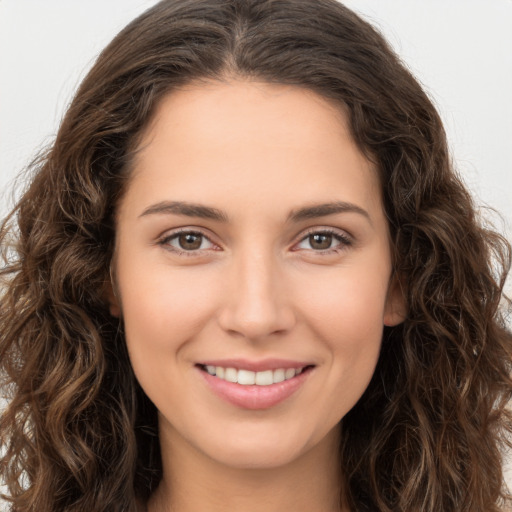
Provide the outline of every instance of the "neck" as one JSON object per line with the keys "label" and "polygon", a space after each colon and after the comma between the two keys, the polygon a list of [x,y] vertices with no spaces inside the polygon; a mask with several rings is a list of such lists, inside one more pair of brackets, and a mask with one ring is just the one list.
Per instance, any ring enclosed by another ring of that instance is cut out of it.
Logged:
{"label": "neck", "polygon": [[312,510],[324,512],[340,512],[341,476],[339,454],[339,429],[335,428],[313,449],[285,465],[277,467],[255,468],[243,468],[227,466],[214,460],[185,442],[176,439],[177,432],[165,428],[160,430],[163,470],[163,478],[158,488],[151,497],[148,506],[148,512],[223,512],[227,510],[234,512],[280,512],[284,510],[294,510],[294,512],[308,512]]}

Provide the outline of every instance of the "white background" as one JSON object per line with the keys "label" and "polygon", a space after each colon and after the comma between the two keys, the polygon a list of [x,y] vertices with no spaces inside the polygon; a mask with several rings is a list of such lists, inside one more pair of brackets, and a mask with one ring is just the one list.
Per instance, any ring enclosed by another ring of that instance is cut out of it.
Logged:
{"label": "white background", "polygon": [[[436,103],[446,126],[455,163],[480,205],[489,205],[501,213],[504,223],[494,216],[500,230],[506,229],[510,240],[512,218],[512,0],[348,0],[344,2],[381,29]],[[37,149],[50,142],[56,133],[63,112],[80,80],[92,64],[98,53],[127,22],[156,2],[152,0],[0,0],[0,217],[7,212],[16,175],[33,157]],[[512,291],[512,283],[509,278],[508,292]]]}

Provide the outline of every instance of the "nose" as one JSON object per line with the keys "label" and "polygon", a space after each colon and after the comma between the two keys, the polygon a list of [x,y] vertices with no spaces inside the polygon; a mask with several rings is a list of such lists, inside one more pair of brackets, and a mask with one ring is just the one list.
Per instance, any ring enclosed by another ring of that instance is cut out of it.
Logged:
{"label": "nose", "polygon": [[261,340],[273,334],[283,333],[291,329],[296,321],[291,299],[284,285],[285,278],[278,262],[272,254],[247,250],[238,257],[234,257],[223,293],[222,307],[218,317],[221,328],[232,335],[236,335],[251,340]]}

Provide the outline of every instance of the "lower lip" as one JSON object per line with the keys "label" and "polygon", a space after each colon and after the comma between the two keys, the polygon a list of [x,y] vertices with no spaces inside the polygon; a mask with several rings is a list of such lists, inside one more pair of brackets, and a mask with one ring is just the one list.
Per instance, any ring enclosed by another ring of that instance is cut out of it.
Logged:
{"label": "lower lip", "polygon": [[299,374],[289,380],[265,386],[255,385],[242,385],[237,383],[233,383],[211,375],[205,371],[198,367],[198,370],[214,393],[225,400],[234,405],[242,408],[254,410],[270,408],[284,401],[299,389],[304,383],[309,376],[313,368],[309,367]]}

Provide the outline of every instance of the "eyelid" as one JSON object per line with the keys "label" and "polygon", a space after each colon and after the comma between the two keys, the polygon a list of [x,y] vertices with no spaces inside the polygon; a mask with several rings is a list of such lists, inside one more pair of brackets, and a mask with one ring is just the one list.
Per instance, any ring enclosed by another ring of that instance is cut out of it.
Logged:
{"label": "eyelid", "polygon": [[[178,229],[166,232],[157,238],[156,244],[162,246],[169,251],[179,255],[192,256],[196,256],[203,253],[205,249],[199,250],[200,249],[189,251],[184,250],[171,246],[169,243],[171,240],[182,234],[194,234],[204,238],[213,245],[219,247],[216,243],[212,241],[211,237],[204,232],[202,228],[197,228],[190,226],[192,227],[178,228]],[[207,250],[213,250],[211,249],[206,249]]]}
{"label": "eyelid", "polygon": [[[308,251],[322,255],[338,253],[344,250],[353,244],[353,237],[345,231],[330,227],[320,227],[316,226],[308,229],[301,234],[294,246],[302,242],[312,235],[317,234],[327,234],[332,235],[340,242],[339,247],[321,250],[310,249]],[[171,232],[166,232],[157,239],[157,244],[164,246],[168,250],[179,255],[192,256],[202,255],[204,251],[219,249],[197,249],[188,251],[179,249],[169,245],[169,241],[182,234],[194,234],[202,237],[212,244],[218,247],[218,244],[212,241],[211,237],[204,232],[202,228],[191,227],[179,228]]]}
{"label": "eyelid", "polygon": [[333,248],[321,250],[316,250],[311,249],[310,252],[322,255],[337,253],[341,252],[354,243],[353,237],[345,231],[330,227],[321,227],[315,226],[306,230],[306,232],[302,233],[300,239],[295,245],[305,240],[310,236],[316,234],[326,234],[331,235],[340,242],[339,246]]}

